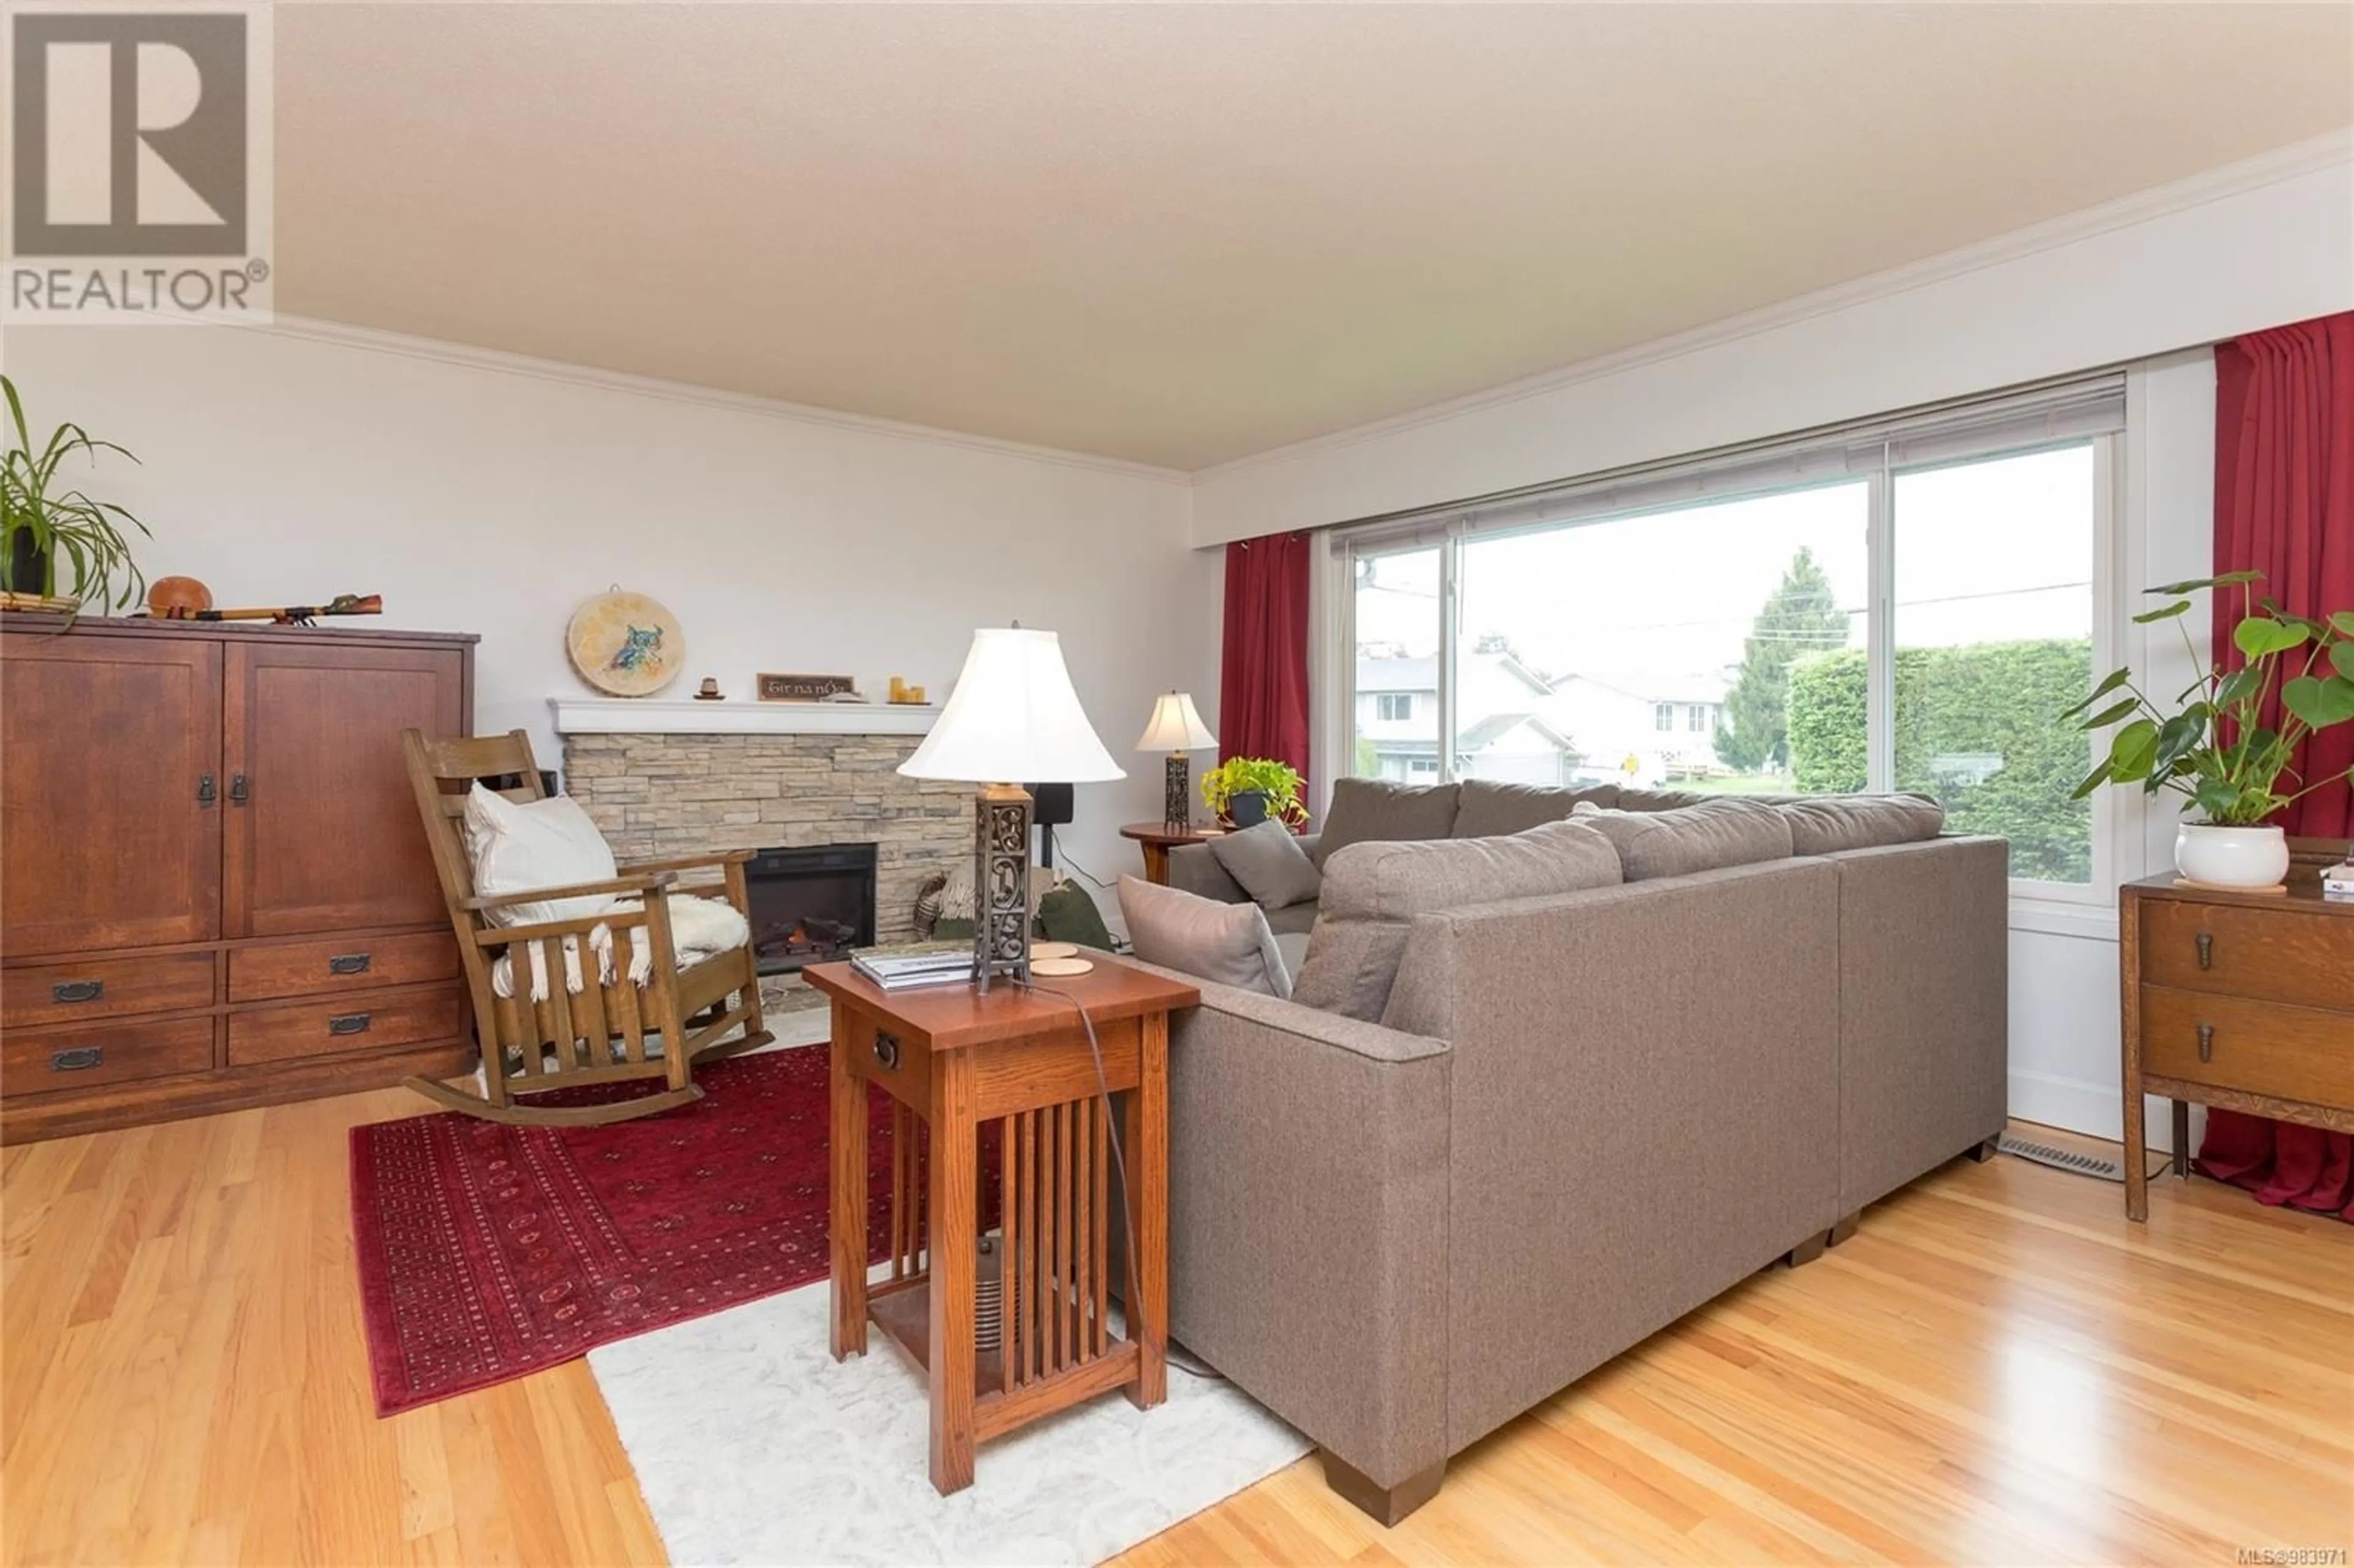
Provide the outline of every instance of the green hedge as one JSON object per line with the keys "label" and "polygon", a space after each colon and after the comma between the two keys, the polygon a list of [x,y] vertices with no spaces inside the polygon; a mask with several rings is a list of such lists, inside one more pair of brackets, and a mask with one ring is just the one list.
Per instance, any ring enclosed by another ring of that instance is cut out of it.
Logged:
{"label": "green hedge", "polygon": [[[2008,838],[2013,876],[2062,882],[2088,882],[2091,873],[2091,803],[2067,799],[2091,762],[2087,739],[2054,716],[2080,699],[2092,677],[2090,645],[2085,640],[2039,640],[1896,651],[1895,786],[1936,795],[1946,803],[1949,829]],[[1862,650],[1844,650],[1803,660],[1791,673],[1788,706],[1789,748],[1796,789],[1804,791],[1852,791],[1867,788],[1867,663]],[[1978,779],[1972,758],[1999,758],[1996,771]]]}

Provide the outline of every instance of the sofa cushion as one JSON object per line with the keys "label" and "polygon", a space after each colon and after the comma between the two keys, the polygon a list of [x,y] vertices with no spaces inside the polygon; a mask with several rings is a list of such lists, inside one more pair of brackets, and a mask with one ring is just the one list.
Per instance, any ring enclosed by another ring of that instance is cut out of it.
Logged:
{"label": "sofa cushion", "polygon": [[1439,840],[1448,838],[1458,811],[1458,787],[1453,784],[1422,787],[1357,779],[1337,779],[1314,857],[1320,868],[1340,849],[1355,842]]}
{"label": "sofa cushion", "polygon": [[1461,782],[1458,813],[1450,835],[1458,839],[1511,835],[1539,825],[1567,819],[1577,802],[1587,801],[1601,809],[1617,806],[1620,787],[1614,783],[1572,788],[1527,785],[1469,779]]}
{"label": "sofa cushion", "polygon": [[1285,999],[1293,993],[1288,971],[1262,909],[1255,903],[1227,904],[1122,874],[1117,886],[1121,910],[1136,956],[1145,961],[1208,980]]}
{"label": "sofa cushion", "polygon": [[1668,810],[1709,802],[1719,798],[1695,791],[1644,789],[1628,787],[1620,789],[1618,799],[1612,804],[1618,810],[1648,812]]}
{"label": "sofa cushion", "polygon": [[1301,1004],[1373,1022],[1383,1016],[1414,916],[1437,910],[1615,885],[1621,880],[1617,855],[1608,838],[1582,821],[1560,821],[1503,837],[1357,843],[1336,853],[1327,861],[1320,908],[1292,995]]}
{"label": "sofa cushion", "polygon": [[1572,821],[1593,827],[1610,841],[1617,851],[1625,880],[1630,883],[1790,857],[1793,853],[1793,827],[1778,808],[1735,799],[1718,799],[1686,807],[1644,811],[1600,810],[1586,805],[1578,807]]}
{"label": "sofa cushion", "polygon": [[1294,833],[1282,822],[1270,819],[1247,829],[1209,839],[1206,847],[1224,869],[1260,906],[1271,910],[1317,899],[1322,876]]}
{"label": "sofa cushion", "polygon": [[1776,808],[1790,821],[1795,854],[1816,855],[1927,840],[1937,836],[1943,826],[1946,810],[1940,802],[1926,795],[1906,793],[1891,795],[1840,795],[1813,798],[1784,804]]}

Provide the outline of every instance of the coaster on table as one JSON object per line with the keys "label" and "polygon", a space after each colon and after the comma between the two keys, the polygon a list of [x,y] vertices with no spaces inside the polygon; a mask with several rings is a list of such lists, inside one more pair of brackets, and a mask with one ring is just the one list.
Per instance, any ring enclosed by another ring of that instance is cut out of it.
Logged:
{"label": "coaster on table", "polygon": [[1064,941],[1042,941],[1033,943],[1030,950],[1034,959],[1058,959],[1073,958],[1078,953],[1077,946],[1074,943]]}
{"label": "coaster on table", "polygon": [[1060,958],[1034,959],[1031,968],[1034,975],[1054,978],[1070,977],[1091,972],[1095,966],[1088,960],[1073,957]]}
{"label": "coaster on table", "polygon": [[2208,883],[2178,874],[2173,880],[2173,885],[2178,887],[2219,892],[2266,895],[2285,895],[2287,890],[2285,883],[2254,886],[2239,886]]}

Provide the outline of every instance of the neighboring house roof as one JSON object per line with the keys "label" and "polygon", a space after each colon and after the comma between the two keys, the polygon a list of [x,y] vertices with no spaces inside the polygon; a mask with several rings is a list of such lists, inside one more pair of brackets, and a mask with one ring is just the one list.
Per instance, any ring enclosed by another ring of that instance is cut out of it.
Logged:
{"label": "neighboring house roof", "polygon": [[[1567,736],[1534,715],[1521,713],[1496,715],[1480,721],[1460,736],[1457,748],[1463,753],[1478,750],[1495,743],[1519,727],[1527,727],[1552,747],[1575,760],[1584,756]],[[1425,737],[1368,737],[1366,744],[1373,747],[1378,756],[1423,757],[1437,755],[1437,741]]]}
{"label": "neighboring house roof", "polygon": [[1723,704],[1731,683],[1721,676],[1685,673],[1672,676],[1657,684],[1638,683],[1642,677],[1606,677],[1579,673],[1559,676],[1557,685],[1583,683],[1644,703],[1697,703],[1712,705]]}
{"label": "neighboring house roof", "polygon": [[1459,748],[1467,751],[1479,749],[1492,743],[1519,727],[1526,726],[1563,751],[1574,752],[1575,748],[1569,738],[1534,715],[1526,713],[1511,713],[1488,716],[1463,732],[1458,740]]}
{"label": "neighboring house roof", "polygon": [[[1386,657],[1360,653],[1355,663],[1355,691],[1360,694],[1436,693],[1438,684],[1436,657]],[[1490,652],[1470,654],[1468,659],[1506,672],[1524,684],[1532,693],[1541,695],[1551,694],[1554,684],[1512,655]]]}

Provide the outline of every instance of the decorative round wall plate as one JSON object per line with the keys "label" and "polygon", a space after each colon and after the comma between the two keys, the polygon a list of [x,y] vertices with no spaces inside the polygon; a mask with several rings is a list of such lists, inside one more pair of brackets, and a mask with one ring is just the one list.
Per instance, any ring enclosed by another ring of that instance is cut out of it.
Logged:
{"label": "decorative round wall plate", "polygon": [[645,697],[666,686],[684,668],[684,637],[676,619],[662,604],[644,595],[614,588],[583,602],[571,618],[567,633],[567,651],[574,665],[584,679],[601,691],[620,697]]}

